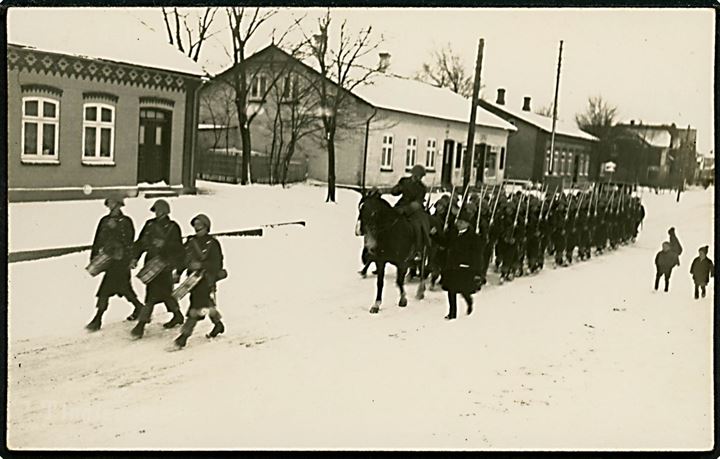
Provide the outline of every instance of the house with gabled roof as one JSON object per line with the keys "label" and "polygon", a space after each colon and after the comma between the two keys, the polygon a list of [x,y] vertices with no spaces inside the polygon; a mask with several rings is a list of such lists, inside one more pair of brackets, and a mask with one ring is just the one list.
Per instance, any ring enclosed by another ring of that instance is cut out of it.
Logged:
{"label": "house with gabled roof", "polygon": [[631,120],[626,123],[619,123],[614,126],[616,133],[614,137],[609,159],[618,164],[615,176],[623,178],[625,181],[654,186],[674,186],[684,181],[693,182],[697,167],[697,157],[696,146],[697,130],[690,126],[686,128],[678,127],[674,124],[657,124],[638,122]]}
{"label": "house with gabled roof", "polygon": [[[7,69],[8,73],[8,192],[10,201],[134,196],[145,186],[152,188],[159,186],[167,192],[192,191],[195,185],[194,161],[197,118],[197,94],[203,72],[201,67],[158,37],[133,26],[138,21],[122,9],[112,15],[113,25],[108,24],[108,12],[99,9],[27,8],[9,8],[8,13]],[[121,26],[124,34],[108,33],[108,27],[116,29]]]}
{"label": "house with gabled roof", "polygon": [[[449,90],[391,74],[387,71],[389,54],[381,53],[385,72],[373,78],[371,83],[357,88],[351,93],[342,115],[353,119],[353,123],[339,123],[345,127],[336,136],[336,176],[338,184],[353,187],[392,186],[416,164],[423,164],[429,172],[424,181],[429,185],[449,187],[462,184],[462,167],[468,128],[471,101]],[[476,153],[472,159],[471,183],[475,183],[483,173],[484,183],[493,184],[502,182],[505,168],[508,134],[517,129],[511,124],[482,108],[478,108],[475,137]],[[289,55],[274,45],[270,45],[247,59],[247,66],[267,66],[267,73],[278,67],[300,74],[300,78],[287,77],[283,81],[296,81],[299,86],[310,78],[319,78],[320,74],[309,65]],[[259,153],[272,150],[276,102],[270,95],[266,100],[253,99],[253,110],[262,110],[260,117],[251,124],[252,150]],[[307,164],[307,178],[324,182],[327,177],[327,153],[318,137],[308,136],[298,144],[295,156],[304,158]],[[220,81],[232,72],[230,68],[214,78],[202,89],[201,98],[200,122],[207,126],[218,126],[214,113],[222,112],[222,98],[217,95],[228,88]],[[275,77],[262,71],[251,71],[255,78],[250,83],[250,96],[260,94]],[[234,133],[230,141],[235,149],[239,146],[239,137]],[[283,60],[290,60],[292,65],[282,65]],[[298,92],[294,91],[279,91],[280,94]]]}
{"label": "house with gabled roof", "polygon": [[599,171],[599,164],[594,147],[599,139],[577,127],[575,123],[556,119],[555,134],[555,153],[551,159],[550,150],[552,127],[553,122],[552,117],[547,117],[531,111],[531,97],[525,97],[521,108],[516,109],[505,104],[505,88],[499,88],[496,101],[480,100],[478,105],[515,126],[517,130],[509,136],[508,145],[509,154],[507,164],[506,177],[510,179],[527,180],[538,182],[561,182],[568,185],[588,182],[596,179]]}

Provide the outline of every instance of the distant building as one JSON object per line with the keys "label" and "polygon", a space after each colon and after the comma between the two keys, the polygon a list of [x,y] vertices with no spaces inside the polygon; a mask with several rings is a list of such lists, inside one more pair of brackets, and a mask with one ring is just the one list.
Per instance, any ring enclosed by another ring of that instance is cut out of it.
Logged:
{"label": "distant building", "polygon": [[[374,78],[372,84],[356,88],[348,98],[348,106],[343,109],[343,128],[338,131],[336,141],[336,175],[338,184],[355,187],[389,186],[394,184],[416,164],[423,164],[429,170],[424,182],[437,186],[462,185],[462,165],[466,147],[470,101],[447,89],[385,73]],[[272,81],[278,80],[272,72],[287,71],[282,80],[301,87],[280,91],[263,101],[257,100],[253,110],[262,111],[251,125],[253,152],[274,152],[273,138],[277,144],[278,125],[274,123],[279,106],[288,111],[293,98],[286,104],[278,104],[278,98],[303,91],[302,85],[321,77],[313,68],[291,57],[272,44],[247,60],[248,66],[261,70],[250,84],[251,94],[259,94]],[[479,107],[477,117],[475,139],[477,150],[472,161],[471,183],[475,183],[481,172],[487,184],[501,183],[504,177],[508,134],[516,127],[497,116]],[[218,125],[218,113],[223,112],[223,104],[232,94],[226,94],[228,85],[222,82],[234,72],[232,68],[215,77],[201,92],[200,123],[209,126]],[[293,158],[306,158],[308,178],[320,181],[327,180],[327,154],[319,135],[307,135],[298,145]],[[229,148],[239,148],[236,117],[230,117],[229,128],[207,129],[205,146],[213,131],[216,138],[228,133]],[[388,69],[390,56],[382,52],[383,68]],[[281,62],[291,60],[288,65]],[[319,109],[311,103],[305,104]]]}
{"label": "distant building", "polygon": [[599,171],[599,163],[594,152],[594,146],[598,139],[592,135],[579,129],[574,123],[556,120],[555,153],[550,167],[550,150],[552,127],[552,118],[531,112],[531,98],[525,96],[523,106],[517,109],[511,108],[505,104],[505,89],[499,88],[495,102],[480,100],[478,105],[514,125],[518,129],[508,137],[508,155],[505,175],[508,179],[527,180],[538,182],[562,183],[566,185],[589,182],[596,179]]}
{"label": "distant building", "polygon": [[710,156],[700,156],[698,159],[698,164],[697,183],[707,186],[708,185],[714,183],[715,169],[715,158],[713,153],[711,150]]}
{"label": "distant building", "polygon": [[202,70],[198,65],[162,41],[109,33],[106,24],[86,18],[95,11],[78,11],[79,17],[63,15],[59,20],[54,9],[13,8],[8,11],[9,37],[7,49],[8,93],[8,190],[10,201],[103,197],[109,195],[136,195],[142,183],[160,183],[173,190],[193,190],[195,173],[193,169],[197,100],[196,94],[201,82]]}
{"label": "distant building", "polygon": [[654,186],[676,186],[684,181],[689,183],[694,181],[697,173],[696,147],[697,131],[693,127],[679,128],[674,124],[644,124],[633,120],[628,123],[620,123],[615,126],[616,132],[610,154],[610,159],[618,163],[618,169],[614,176],[626,181]]}

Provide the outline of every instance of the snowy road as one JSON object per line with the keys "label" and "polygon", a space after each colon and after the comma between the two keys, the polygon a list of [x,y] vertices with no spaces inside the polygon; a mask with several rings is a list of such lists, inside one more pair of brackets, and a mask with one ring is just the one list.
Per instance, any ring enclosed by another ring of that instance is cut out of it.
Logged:
{"label": "snowy road", "polygon": [[[8,443],[11,448],[124,449],[262,449],[266,448],[419,449],[696,449],[712,447],[712,296],[695,302],[688,268],[700,245],[713,244],[712,191],[685,192],[679,205],[671,195],[644,195],[648,215],[638,243],[569,268],[552,269],[502,286],[491,285],[476,296],[476,312],[450,323],[444,321],[447,300],[443,292],[429,292],[422,303],[413,299],[415,284],[409,285],[409,307],[398,309],[393,268],[388,274],[383,309],[377,316],[367,312],[374,296],[374,279],[358,278],[360,240],[353,235],[358,194],[341,190],[338,205],[323,204],[323,189],[304,187],[279,192],[272,199],[300,195],[313,204],[293,211],[308,221],[308,227],[270,230],[263,238],[222,238],[230,278],[220,285],[218,298],[228,332],[212,342],[203,338],[210,321],[202,322],[183,352],[166,352],[177,332],[161,329],[166,313],[159,305],[142,341],[132,341],[128,333],[132,325],[122,320],[131,307],[114,297],[100,333],[88,334],[82,327],[93,315],[96,284],[83,270],[87,253],[9,265],[9,330]],[[668,294],[652,293],[653,259],[670,226],[675,226],[685,249]],[[198,207],[177,211],[190,216]],[[183,207],[199,203],[185,197]]]}

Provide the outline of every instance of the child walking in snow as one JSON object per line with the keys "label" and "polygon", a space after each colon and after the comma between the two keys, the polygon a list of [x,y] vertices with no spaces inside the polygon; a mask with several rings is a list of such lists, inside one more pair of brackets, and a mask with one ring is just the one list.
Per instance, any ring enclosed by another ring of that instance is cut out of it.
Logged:
{"label": "child walking in snow", "polygon": [[659,287],[660,278],[664,276],[664,292],[669,292],[669,283],[672,270],[675,266],[679,266],[678,254],[672,250],[670,242],[663,242],[661,251],[657,253],[655,258],[656,274],[654,288],[657,291]]}
{"label": "child walking in snow", "polygon": [[706,287],[709,282],[709,278],[714,276],[714,264],[707,256],[708,250],[708,246],[704,246],[699,249],[699,256],[694,259],[691,265],[690,270],[695,285],[694,292],[694,298],[699,299],[700,290],[703,298],[706,296]]}

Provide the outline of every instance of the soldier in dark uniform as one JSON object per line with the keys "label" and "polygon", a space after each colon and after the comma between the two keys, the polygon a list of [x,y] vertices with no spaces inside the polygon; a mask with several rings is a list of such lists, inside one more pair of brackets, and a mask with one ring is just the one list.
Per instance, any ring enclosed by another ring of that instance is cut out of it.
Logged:
{"label": "soldier in dark uniform", "polygon": [[607,245],[608,224],[607,217],[608,202],[605,197],[601,195],[599,199],[597,211],[595,219],[594,243],[596,250],[596,254],[602,254],[604,251]]}
{"label": "soldier in dark uniform", "polygon": [[425,168],[421,165],[415,165],[411,170],[411,176],[402,178],[391,190],[391,194],[396,196],[401,195],[400,200],[396,203],[395,208],[410,221],[413,227],[416,239],[415,242],[415,253],[421,253],[424,246],[429,245],[430,241],[429,237],[430,231],[428,217],[424,209],[425,197],[427,193],[427,188],[422,181],[422,179],[426,173]]}
{"label": "soldier in dark uniform", "polygon": [[468,315],[472,313],[473,307],[472,295],[475,291],[480,272],[481,254],[478,237],[471,227],[472,216],[463,208],[458,216],[457,222],[443,234],[444,244],[447,248],[447,258],[442,274],[442,288],[448,292],[449,312],[445,319],[450,320],[455,319],[457,315],[457,296],[459,292],[466,302]]}
{"label": "soldier in dark uniform", "polygon": [[568,204],[569,213],[566,214],[566,222],[565,224],[566,228],[565,253],[567,264],[572,264],[574,252],[578,244],[578,233],[577,220],[579,208],[578,206],[580,197],[578,195],[575,200],[570,200]]}
{"label": "soldier in dark uniform", "polygon": [[155,304],[162,302],[166,305],[167,311],[173,313],[173,318],[162,326],[170,328],[183,323],[184,319],[177,302],[172,295],[174,285],[177,281],[177,276],[172,273],[183,261],[184,253],[181,231],[177,223],[169,219],[170,207],[166,200],[160,199],[153,204],[150,210],[156,213],[156,217],[146,222],[135,244],[134,265],[145,252],[145,265],[157,257],[164,262],[165,266],[147,285],[145,302],[136,326],[130,331],[134,337],[141,338],[144,333],[144,327],[150,320]]}
{"label": "soldier in dark uniform", "polygon": [[481,287],[487,283],[487,271],[490,257],[493,248],[491,244],[489,220],[492,211],[489,198],[485,195],[484,199],[478,202],[480,215],[478,224],[477,216],[473,217],[475,218],[477,232],[481,249],[480,269],[479,280],[479,287]]}
{"label": "soldier in dark uniform", "polygon": [[433,204],[434,212],[430,217],[430,238],[432,242],[428,253],[427,268],[427,272],[430,277],[430,289],[433,290],[441,274],[441,270],[444,265],[446,251],[444,246],[442,246],[442,238],[443,230],[446,219],[449,219],[450,205],[450,195],[443,195]]}
{"label": "soldier in dark uniform", "polygon": [[190,306],[187,320],[183,326],[181,333],[174,342],[177,347],[184,347],[192,333],[197,322],[204,319],[206,310],[214,327],[207,337],[213,338],[224,332],[225,328],[213,297],[216,291],[216,282],[224,277],[222,249],[217,239],[209,235],[211,224],[210,220],[205,214],[199,214],[190,221],[196,232],[194,236],[189,237],[184,247],[185,251],[185,261],[178,271],[178,276],[186,269],[189,275],[196,272],[202,272],[202,278],[193,288],[190,293]]}
{"label": "soldier in dark uniform", "polygon": [[590,258],[589,248],[590,244],[590,238],[589,215],[591,198],[589,194],[587,199],[583,201],[582,205],[579,210],[576,223],[577,227],[578,243],[578,256],[580,260],[585,260]]}
{"label": "soldier in dark uniform", "polygon": [[541,240],[542,234],[540,228],[540,207],[539,200],[532,196],[530,204],[530,209],[528,215],[528,221],[526,227],[526,254],[528,269],[531,274],[540,269],[540,259],[541,255],[540,251],[541,247]]}
{"label": "soldier in dark uniform", "polygon": [[568,204],[564,198],[560,198],[551,213],[552,238],[552,242],[555,255],[555,260],[556,266],[564,266],[564,262],[563,258],[565,250],[566,240],[566,219],[567,211],[566,207]]}
{"label": "soldier in dark uniform", "polygon": [[637,237],[639,231],[639,227],[641,226],[643,221],[645,217],[645,211],[644,207],[640,201],[640,199],[636,197],[635,200],[635,210],[633,223],[634,223],[632,237],[633,243]]}
{"label": "soldier in dark uniform", "polygon": [[131,270],[130,266],[135,230],[132,220],[121,212],[121,208],[124,204],[122,198],[118,199],[109,198],[105,200],[105,205],[110,209],[109,214],[101,218],[96,230],[90,256],[91,261],[101,253],[108,255],[111,259],[100,286],[96,294],[97,298],[96,313],[91,322],[85,327],[92,332],[101,328],[102,317],[108,306],[110,297],[117,295],[126,299],[134,305],[134,312],[129,316],[128,320],[136,319],[143,305],[138,299],[131,285]]}

